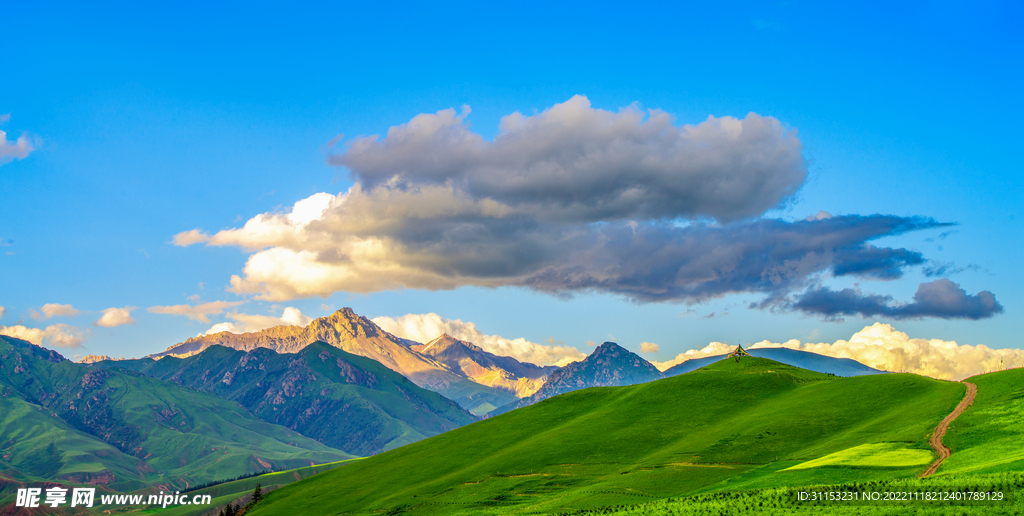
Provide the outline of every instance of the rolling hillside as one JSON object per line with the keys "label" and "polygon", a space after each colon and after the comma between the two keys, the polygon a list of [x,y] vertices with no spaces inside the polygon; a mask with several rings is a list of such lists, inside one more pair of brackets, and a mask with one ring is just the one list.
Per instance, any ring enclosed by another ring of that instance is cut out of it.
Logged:
{"label": "rolling hillside", "polygon": [[1018,368],[975,376],[964,380],[976,384],[978,391],[974,404],[949,426],[944,442],[953,452],[952,456],[943,463],[936,474],[940,476],[944,475],[970,473],[996,473],[1012,471],[1024,471],[1024,384],[1024,369]]}
{"label": "rolling hillside", "polygon": [[0,337],[0,468],[8,478],[21,481],[41,480],[104,485],[123,492],[158,484],[176,488],[268,469],[285,469],[347,459],[353,456],[322,444],[286,428],[258,420],[239,404],[168,382],[125,371],[93,369],[64,359],[57,353],[14,338]]}
{"label": "rolling hillside", "polygon": [[[879,374],[884,372],[870,367],[851,359],[830,357],[810,352],[785,348],[755,348],[745,350],[752,356],[770,359],[789,365],[813,371],[845,377],[856,376],[868,374]],[[692,371],[723,359],[726,355],[718,355],[687,360],[664,371],[666,377],[674,376]]]}
{"label": "rolling hillside", "polygon": [[289,354],[280,354],[264,347],[242,352],[217,345],[186,358],[165,357],[159,360],[147,359],[96,362],[92,367],[129,369],[151,376],[197,389],[241,404],[262,420],[287,427],[330,446],[360,456],[370,455],[428,437],[476,421],[475,417],[439,394],[419,387],[403,376],[370,359],[351,354],[322,342],[316,342]]}
{"label": "rolling hillside", "polygon": [[721,490],[873,480],[914,475],[934,457],[926,442],[933,428],[964,396],[964,385],[907,374],[894,374],[836,378],[753,356],[739,362],[721,361],[693,372],[653,382],[623,387],[594,388],[575,391],[397,449],[283,488],[270,495],[254,516],[303,513],[378,514],[387,512],[430,515],[540,513],[631,504],[677,496]]}

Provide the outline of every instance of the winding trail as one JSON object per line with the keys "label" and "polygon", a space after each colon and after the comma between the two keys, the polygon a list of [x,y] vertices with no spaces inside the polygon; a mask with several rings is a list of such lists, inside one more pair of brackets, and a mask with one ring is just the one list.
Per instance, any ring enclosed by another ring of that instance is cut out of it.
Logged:
{"label": "winding trail", "polygon": [[969,406],[973,403],[977,392],[977,388],[975,384],[968,382],[962,382],[968,387],[964,398],[956,407],[953,412],[944,418],[938,426],[929,441],[929,443],[939,456],[920,476],[922,478],[932,475],[939,467],[943,461],[951,455],[951,450],[942,443],[942,441],[949,424],[954,420]]}

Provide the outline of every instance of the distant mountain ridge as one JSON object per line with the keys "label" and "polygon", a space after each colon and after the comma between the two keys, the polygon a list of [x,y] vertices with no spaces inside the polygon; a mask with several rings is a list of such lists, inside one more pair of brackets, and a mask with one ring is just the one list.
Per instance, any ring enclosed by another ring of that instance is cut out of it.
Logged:
{"label": "distant mountain ridge", "polygon": [[[871,374],[881,374],[885,372],[870,367],[851,359],[830,357],[811,352],[786,348],[754,348],[744,350],[752,356],[770,359],[796,367],[822,373],[845,377],[857,376]],[[725,354],[687,360],[664,371],[665,377],[671,377],[698,369],[725,358]]]}
{"label": "distant mountain ridge", "polygon": [[553,372],[537,392],[528,397],[497,409],[487,415],[493,416],[518,408],[530,405],[551,397],[571,391],[592,387],[623,386],[644,383],[665,377],[654,365],[613,342],[604,342],[583,360],[571,363]]}
{"label": "distant mountain ridge", "polygon": [[265,348],[242,351],[215,345],[187,358],[166,357],[160,360],[146,359],[98,362],[92,367],[128,369],[239,402],[258,418],[268,422],[285,426],[330,446],[360,456],[371,455],[474,422],[476,418],[453,402],[437,393],[419,387],[400,374],[371,359],[349,353],[322,342],[315,342],[291,354],[281,354]]}
{"label": "distant mountain ridge", "polygon": [[415,345],[411,348],[448,366],[452,371],[467,377],[481,384],[503,390],[521,398],[529,396],[538,390],[550,374],[559,368],[555,366],[540,366],[521,362],[511,357],[499,356],[486,351],[472,343],[457,339],[447,334],[443,334],[428,343]]}
{"label": "distant mountain ridge", "polygon": [[479,407],[499,406],[514,400],[515,396],[502,390],[480,384],[460,374],[454,372],[446,365],[413,349],[415,342],[400,338],[383,330],[369,319],[358,315],[350,308],[345,307],[328,316],[315,319],[306,326],[278,326],[252,333],[237,334],[225,332],[194,337],[146,358],[159,358],[165,356],[187,357],[200,352],[215,344],[242,351],[265,348],[281,353],[295,353],[314,342],[321,341],[350,353],[372,359],[401,374],[421,387],[437,392],[455,401],[468,410],[478,412]]}

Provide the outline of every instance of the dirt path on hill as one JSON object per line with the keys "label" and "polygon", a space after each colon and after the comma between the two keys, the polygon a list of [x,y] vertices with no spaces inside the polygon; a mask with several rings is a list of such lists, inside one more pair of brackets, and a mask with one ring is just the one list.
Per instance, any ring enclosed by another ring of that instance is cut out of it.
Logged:
{"label": "dirt path on hill", "polygon": [[942,443],[942,441],[949,424],[954,420],[969,406],[973,403],[977,392],[977,388],[975,384],[967,382],[963,382],[967,387],[967,391],[964,398],[956,407],[938,426],[929,441],[932,448],[937,452],[939,457],[919,476],[923,478],[932,475],[936,471],[943,461],[951,455],[951,450]]}

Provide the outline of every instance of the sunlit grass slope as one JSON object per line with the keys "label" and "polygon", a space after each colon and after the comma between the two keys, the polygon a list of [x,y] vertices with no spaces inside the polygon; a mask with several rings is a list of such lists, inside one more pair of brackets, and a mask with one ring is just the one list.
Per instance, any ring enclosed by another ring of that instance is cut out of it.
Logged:
{"label": "sunlit grass slope", "polygon": [[950,425],[944,441],[953,452],[936,473],[942,475],[953,473],[985,473],[1007,471],[1024,471],[1024,369],[1014,369],[971,377],[968,381],[977,384],[978,392],[974,403]]}
{"label": "sunlit grass slope", "polygon": [[539,513],[637,503],[674,496],[725,489],[848,482],[914,475],[920,468],[915,465],[891,466],[858,452],[858,466],[830,465],[783,471],[792,466],[870,443],[893,443],[877,450],[884,453],[927,448],[927,438],[936,425],[963,397],[965,386],[903,373],[839,379],[752,356],[737,362],[728,359],[687,374],[640,385],[589,389],[572,392],[355,463],[285,487],[271,494],[253,514],[379,514],[391,511],[415,514],[488,514]]}
{"label": "sunlit grass slope", "polygon": [[[210,495],[212,504],[199,507],[186,505],[163,508],[154,508],[140,511],[144,514],[159,514],[163,516],[186,516],[202,514],[210,512],[212,508],[216,509],[252,493],[258,484],[265,493],[289,484],[351,463],[362,459],[347,460],[270,473],[223,483],[189,492],[190,497],[198,495]],[[239,502],[234,505],[245,505]]]}

